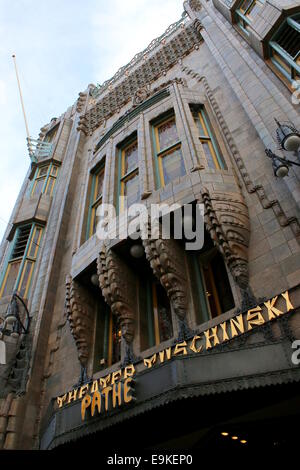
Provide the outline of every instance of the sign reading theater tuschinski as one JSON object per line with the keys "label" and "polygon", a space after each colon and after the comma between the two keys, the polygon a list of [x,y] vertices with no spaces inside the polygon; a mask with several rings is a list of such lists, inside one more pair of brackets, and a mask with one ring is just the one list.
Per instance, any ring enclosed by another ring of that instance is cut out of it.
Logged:
{"label": "sign reading theater tuschinski", "polygon": [[[261,326],[289,312],[294,310],[289,296],[289,292],[285,291],[260,305],[250,309],[216,325],[200,333],[193,336],[190,340],[178,342],[173,346],[158,352],[143,360],[142,367],[149,369],[157,364],[161,364],[172,359],[172,357],[200,354],[221,344]],[[131,364],[110,374],[105,377],[94,380],[66,393],[62,396],[57,397],[57,403],[60,408],[77,400],[81,400],[81,412],[82,420],[85,419],[87,410],[89,409],[92,417],[96,411],[99,413],[107,412],[109,409],[119,407],[125,404],[132,402],[135,398],[133,394],[134,377],[136,373],[135,365]]]}

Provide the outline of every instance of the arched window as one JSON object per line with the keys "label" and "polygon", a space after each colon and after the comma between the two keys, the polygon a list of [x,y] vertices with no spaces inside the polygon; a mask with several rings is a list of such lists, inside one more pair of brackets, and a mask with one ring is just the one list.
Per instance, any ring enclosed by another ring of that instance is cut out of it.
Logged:
{"label": "arched window", "polygon": [[194,297],[196,305],[196,320],[198,324],[205,322],[233,308],[234,306],[234,301],[230,284],[225,264],[222,256],[213,243],[208,233],[205,231],[205,240],[203,248],[191,256],[191,261],[193,265],[193,279],[196,293]]}
{"label": "arched window", "polygon": [[269,50],[271,62],[274,65],[279,76],[291,83],[294,80],[300,80],[300,14],[287,18],[274,35],[269,43]]}

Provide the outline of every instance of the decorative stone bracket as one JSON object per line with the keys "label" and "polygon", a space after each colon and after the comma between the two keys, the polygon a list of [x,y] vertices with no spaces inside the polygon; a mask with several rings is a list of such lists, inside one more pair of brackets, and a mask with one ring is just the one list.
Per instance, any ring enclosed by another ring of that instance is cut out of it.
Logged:
{"label": "decorative stone bracket", "polygon": [[135,331],[135,317],[136,293],[136,285],[133,273],[114,251],[103,246],[97,261],[97,268],[100,287],[105,300],[112,310],[112,313],[118,317],[121,328],[122,334],[126,344],[126,352],[124,364],[129,364],[135,360],[133,353],[132,344]]}
{"label": "decorative stone bracket", "polygon": [[93,314],[94,310],[91,304],[90,298],[86,293],[85,288],[82,286],[70,276],[67,276],[66,281],[66,288],[65,309],[71,332],[75,342],[78,353],[78,357],[81,367],[81,375],[79,383],[84,383],[87,379],[87,368],[88,360],[90,356],[92,348],[93,329],[94,323],[94,316]]}
{"label": "decorative stone bracket", "polygon": [[247,206],[241,193],[210,192],[206,187],[201,190],[202,197],[202,201],[205,207],[204,220],[212,240],[223,256],[226,263],[235,281],[241,290],[243,301],[242,307],[256,302],[253,297],[249,285],[248,258],[248,250],[250,234],[250,224]]}
{"label": "decorative stone bracket", "polygon": [[191,333],[186,321],[186,315],[188,302],[187,298],[188,286],[185,265],[184,253],[182,249],[174,239],[153,239],[149,238],[142,240],[147,258],[155,275],[165,289],[174,311],[178,319],[180,328],[179,337],[183,339],[189,336]]}

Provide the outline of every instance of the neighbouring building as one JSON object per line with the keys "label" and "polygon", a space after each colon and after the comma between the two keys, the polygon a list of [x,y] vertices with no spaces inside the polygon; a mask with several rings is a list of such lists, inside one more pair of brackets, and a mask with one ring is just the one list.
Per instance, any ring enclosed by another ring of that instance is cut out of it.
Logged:
{"label": "neighbouring building", "polygon": [[[211,450],[242,448],[289,449],[295,442],[291,427],[299,415],[300,355],[297,350],[300,337],[300,199],[299,168],[300,2],[288,0],[186,0],[181,18],[102,85],[90,85],[66,112],[43,127],[35,148],[28,142],[32,162],[18,198],[0,249],[0,449],[88,449],[100,443],[103,449],[131,444],[139,448],[179,447]],[[100,240],[96,233],[98,206],[112,203],[117,213],[107,222],[119,221],[133,203],[140,203],[148,209],[158,203],[192,207],[191,225],[195,223],[197,204],[203,204],[205,227],[203,248],[187,251],[185,240],[157,238],[140,236]]]}

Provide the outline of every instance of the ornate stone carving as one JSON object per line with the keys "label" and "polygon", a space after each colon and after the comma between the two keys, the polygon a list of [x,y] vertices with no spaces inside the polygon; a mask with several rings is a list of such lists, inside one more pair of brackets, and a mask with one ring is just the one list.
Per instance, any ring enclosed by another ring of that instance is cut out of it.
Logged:
{"label": "ornate stone carving", "polygon": [[[149,56],[145,53],[141,59],[144,62],[129,74],[125,73],[125,69],[119,78],[125,76],[125,78],[113,87],[111,83],[107,86],[104,84],[100,89],[102,92],[104,85],[108,88],[108,93],[97,102],[98,103],[89,110],[79,120],[78,130],[83,131],[86,135],[91,134],[95,129],[99,127],[103,121],[119,111],[123,106],[132,99],[136,92],[142,88],[148,86],[175,65],[181,58],[188,54],[193,48],[198,47],[199,43],[201,42],[201,37],[199,32],[192,23],[187,26],[181,23],[182,28],[177,35],[173,37],[168,42],[165,41],[165,38],[160,41],[160,48]],[[115,80],[112,81],[115,83]]]}
{"label": "ornate stone carving", "polygon": [[87,93],[81,92],[80,92],[77,100],[76,107],[76,111],[77,113],[81,113],[84,107],[86,101],[87,95]]}
{"label": "ornate stone carving", "polygon": [[93,333],[94,320],[93,315],[93,309],[90,302],[90,298],[87,294],[84,287],[80,285],[77,281],[73,280],[71,276],[67,276],[66,283],[65,311],[70,327],[71,332],[75,342],[78,353],[78,358],[81,365],[81,372],[80,383],[87,381],[87,366],[89,357],[91,352]]}
{"label": "ornate stone carving", "polygon": [[221,252],[236,282],[241,289],[247,289],[249,280],[248,269],[248,250],[250,231],[248,210],[241,193],[227,193],[215,191],[210,193],[207,188],[203,188],[201,192],[205,210],[204,218],[207,228],[214,243]]}
{"label": "ornate stone carving", "polygon": [[190,8],[196,12],[200,11],[202,7],[202,6],[199,0],[189,0],[189,4]]}
{"label": "ornate stone carving", "polygon": [[186,322],[186,315],[188,302],[187,297],[188,287],[185,266],[185,260],[183,251],[176,241],[172,239],[152,239],[150,238],[142,240],[147,258],[155,275],[159,280],[166,292],[174,310],[178,318],[180,329],[179,337],[183,339],[191,334]]}
{"label": "ornate stone carving", "polygon": [[97,268],[100,287],[105,300],[110,307],[113,314],[117,316],[126,345],[126,356],[123,364],[131,363],[135,359],[132,350],[132,342],[134,337],[135,327],[136,286],[134,275],[127,266],[118,256],[114,251],[103,246],[97,260]]}
{"label": "ornate stone carving", "polygon": [[133,97],[133,104],[136,106],[140,104],[147,99],[150,95],[150,90],[149,86],[145,86],[138,89],[135,93]]}

